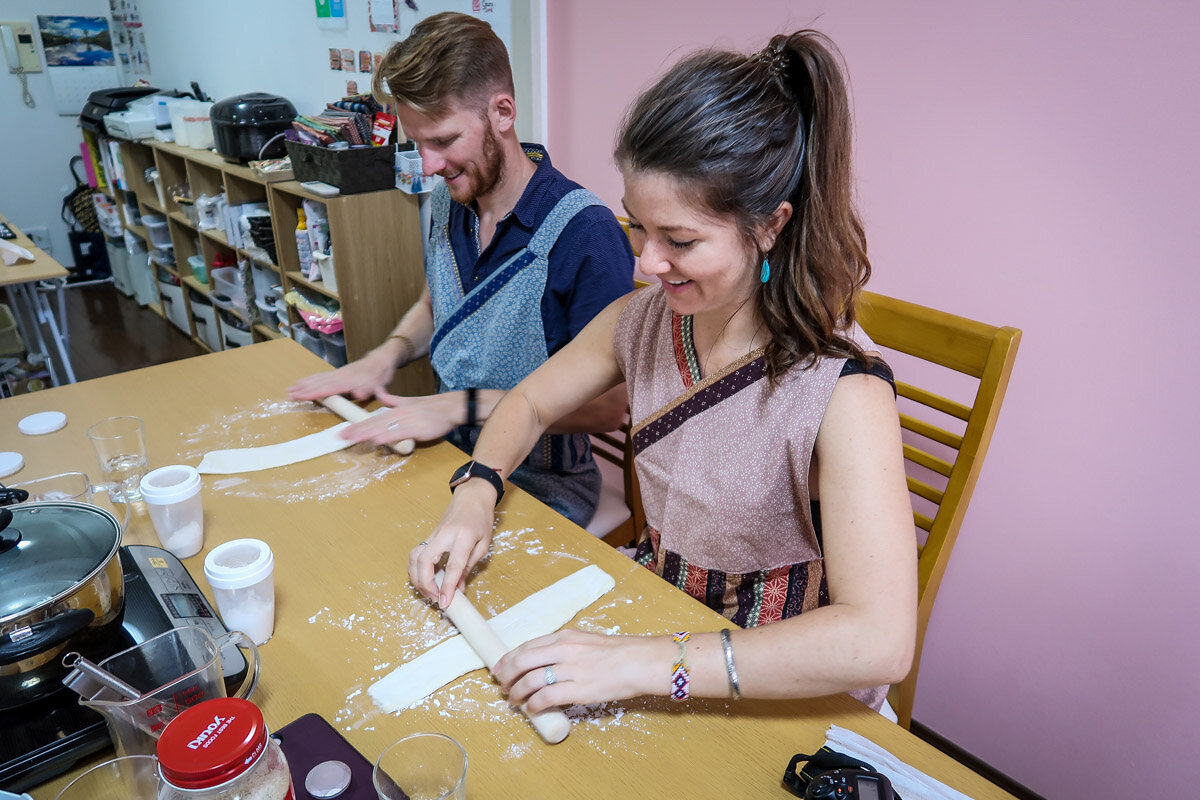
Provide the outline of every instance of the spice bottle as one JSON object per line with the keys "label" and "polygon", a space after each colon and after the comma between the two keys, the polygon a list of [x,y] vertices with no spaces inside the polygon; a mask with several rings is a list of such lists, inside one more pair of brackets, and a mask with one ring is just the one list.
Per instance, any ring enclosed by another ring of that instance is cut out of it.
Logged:
{"label": "spice bottle", "polygon": [[200,703],[182,712],[167,725],[157,743],[161,781],[158,800],[295,800],[288,763],[277,743],[270,738],[261,712],[252,702],[237,698],[217,698]]}

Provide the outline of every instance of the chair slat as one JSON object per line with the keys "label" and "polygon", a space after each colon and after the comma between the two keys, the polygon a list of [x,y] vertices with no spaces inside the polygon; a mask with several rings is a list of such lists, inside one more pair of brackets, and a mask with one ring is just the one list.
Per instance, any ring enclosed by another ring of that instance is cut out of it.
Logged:
{"label": "chair slat", "polygon": [[914,521],[916,526],[927,532],[930,531],[933,525],[933,519],[919,512],[914,511]]}
{"label": "chair slat", "polygon": [[945,477],[950,477],[953,468],[952,464],[942,459],[932,455],[910,444],[904,444],[903,451],[905,460],[921,466]]}
{"label": "chair slat", "polygon": [[907,483],[909,491],[933,503],[940,505],[944,496],[943,492],[918,479],[908,476]]}
{"label": "chair slat", "polygon": [[904,397],[940,412],[964,421],[969,420],[972,409],[966,405],[942,396],[899,381],[896,384],[898,396]]}
{"label": "chair slat", "polygon": [[961,448],[963,441],[962,437],[937,426],[906,414],[900,413],[901,427],[918,434],[926,438],[957,450]]}
{"label": "chair slat", "polygon": [[856,310],[859,322],[877,344],[903,352],[977,378],[981,377],[997,329],[992,326],[944,312],[869,292],[863,292]]}

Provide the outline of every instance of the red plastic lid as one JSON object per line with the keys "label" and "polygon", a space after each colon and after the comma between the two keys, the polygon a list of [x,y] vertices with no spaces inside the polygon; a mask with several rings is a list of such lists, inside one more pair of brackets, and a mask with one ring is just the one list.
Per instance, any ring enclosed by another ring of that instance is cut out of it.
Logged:
{"label": "red plastic lid", "polygon": [[179,789],[197,789],[214,787],[230,781],[248,770],[266,749],[268,732],[261,712],[251,701],[237,698],[217,698],[200,703],[182,712],[167,725],[158,741],[157,754],[163,779]]}

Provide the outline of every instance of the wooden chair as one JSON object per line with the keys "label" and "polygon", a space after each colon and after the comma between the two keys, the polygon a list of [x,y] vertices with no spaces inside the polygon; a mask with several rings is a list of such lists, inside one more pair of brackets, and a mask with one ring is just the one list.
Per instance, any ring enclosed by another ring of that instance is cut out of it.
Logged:
{"label": "wooden chair", "polygon": [[[631,423],[627,420],[618,431],[591,435],[593,453],[597,458],[606,460],[620,469],[622,484],[619,488],[606,476],[599,507],[593,520],[586,528],[613,547],[627,546],[634,544],[645,523],[636,474],[633,468],[632,440],[630,434]],[[622,508],[614,510],[617,504],[623,504]],[[620,520],[613,524],[613,519]]]}
{"label": "wooden chair", "polygon": [[[912,668],[906,679],[891,688],[889,699],[902,727],[909,728],[923,640],[934,601],[986,454],[1007,387],[1022,331],[1011,327],[996,327],[870,292],[862,292],[857,309],[858,320],[896,372],[908,486],[914,501],[914,518],[919,540],[918,572],[919,586],[917,639]],[[910,362],[923,385],[945,384],[974,399],[965,404],[901,380]],[[910,356],[894,356],[889,351]]]}

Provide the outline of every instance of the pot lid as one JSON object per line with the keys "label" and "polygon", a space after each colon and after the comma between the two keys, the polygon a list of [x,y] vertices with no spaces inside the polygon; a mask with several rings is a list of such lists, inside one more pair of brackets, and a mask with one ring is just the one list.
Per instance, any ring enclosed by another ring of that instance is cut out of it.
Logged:
{"label": "pot lid", "polygon": [[120,523],[109,512],[88,504],[63,501],[30,503],[0,508],[0,590],[0,624],[66,597],[101,571],[115,554],[120,544]]}

